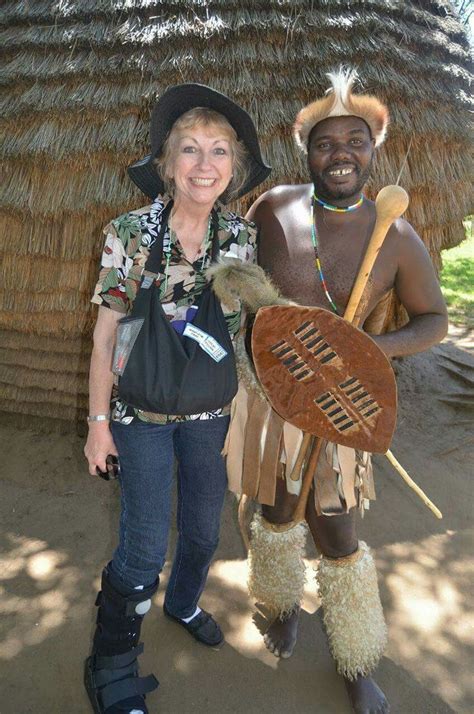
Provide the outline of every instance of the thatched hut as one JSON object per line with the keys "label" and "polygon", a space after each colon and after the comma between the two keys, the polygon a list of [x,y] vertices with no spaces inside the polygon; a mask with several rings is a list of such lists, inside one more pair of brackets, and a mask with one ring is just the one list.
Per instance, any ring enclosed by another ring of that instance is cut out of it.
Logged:
{"label": "thatched hut", "polygon": [[391,108],[393,120],[390,137],[377,162],[376,187],[395,181],[409,145],[410,150],[401,181],[411,194],[410,218],[438,263],[440,250],[463,240],[461,218],[469,212],[468,118],[469,48],[464,32],[447,0],[264,0],[59,0],[3,1],[1,39],[3,49],[2,93],[3,173],[0,190],[1,253],[0,318],[0,413],[9,420],[73,422],[86,414],[88,360],[93,313],[89,303],[102,243],[101,227],[116,214],[145,202],[126,176],[125,166],[146,150],[149,105],[167,85],[183,81],[200,81],[226,92],[247,107],[256,120],[267,160],[274,166],[271,183],[300,181],[305,173],[288,130],[297,110],[326,85],[325,72],[341,63],[358,65],[368,90],[383,96]]}

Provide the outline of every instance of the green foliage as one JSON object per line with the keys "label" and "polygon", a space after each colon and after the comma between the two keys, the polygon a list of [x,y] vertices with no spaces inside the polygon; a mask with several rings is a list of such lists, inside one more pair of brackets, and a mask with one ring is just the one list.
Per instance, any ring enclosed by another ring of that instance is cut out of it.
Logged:
{"label": "green foliage", "polygon": [[474,236],[472,232],[472,219],[466,223],[466,240],[458,246],[442,252],[443,266],[441,277],[441,288],[447,304],[451,322],[458,324],[465,324],[470,327],[474,327]]}

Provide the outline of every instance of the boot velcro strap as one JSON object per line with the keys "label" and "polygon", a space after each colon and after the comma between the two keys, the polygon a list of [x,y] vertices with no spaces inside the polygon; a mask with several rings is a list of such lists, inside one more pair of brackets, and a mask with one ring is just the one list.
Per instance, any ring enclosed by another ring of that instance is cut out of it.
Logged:
{"label": "boot velcro strap", "polygon": [[153,674],[146,677],[137,677],[129,678],[109,684],[100,691],[100,695],[104,709],[106,710],[118,702],[137,695],[143,695],[154,690],[159,686],[159,682]]}
{"label": "boot velcro strap", "polygon": [[133,676],[137,676],[138,667],[136,661],[133,661],[132,663],[125,667],[117,669],[102,669],[94,671],[94,682],[96,687],[103,687],[103,686],[126,678],[128,675]]}
{"label": "boot velcro strap", "polygon": [[144,649],[143,643],[140,643],[138,646],[122,654],[110,656],[100,655],[95,655],[95,669],[114,669],[128,666],[130,664],[135,661],[138,656],[143,653]]}
{"label": "boot velcro strap", "polygon": [[127,601],[125,608],[125,616],[130,617],[143,617],[139,615],[138,615],[136,611],[136,607],[140,604],[150,598],[144,598],[134,601]]}
{"label": "boot velcro strap", "polygon": [[133,622],[140,622],[144,618],[135,613],[133,617],[127,614],[125,617],[117,617],[116,613],[110,613],[105,610],[105,608],[100,608],[97,613],[97,624],[102,624],[107,629],[113,632],[122,633],[127,633],[130,629],[134,629],[132,626]]}
{"label": "boot velcro strap", "polygon": [[[102,594],[101,598],[113,602],[118,611],[125,614],[124,611],[129,602],[132,606],[149,599],[157,592],[159,580],[158,579],[151,585],[146,587],[141,590],[132,590],[126,595],[121,593],[110,581],[112,576],[106,569],[103,573],[101,587]],[[132,613],[126,612],[127,615]],[[136,614],[134,610],[133,614]]]}
{"label": "boot velcro strap", "polygon": [[98,592],[96,597],[95,604],[98,607],[103,604],[104,597],[109,601],[113,602],[118,612],[128,617],[138,617],[136,610],[137,605],[150,599],[156,591],[157,586],[152,586],[143,591],[138,591],[132,594],[127,597],[115,592],[109,585],[106,591],[103,584],[103,590]]}

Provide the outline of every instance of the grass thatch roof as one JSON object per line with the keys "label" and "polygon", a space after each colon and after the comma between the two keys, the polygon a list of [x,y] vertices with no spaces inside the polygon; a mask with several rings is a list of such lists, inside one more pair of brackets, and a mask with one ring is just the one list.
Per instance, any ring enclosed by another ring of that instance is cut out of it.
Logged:
{"label": "grass thatch roof", "polygon": [[202,81],[232,96],[250,111],[257,123],[265,156],[275,169],[267,185],[305,180],[304,166],[291,138],[290,126],[298,109],[326,88],[325,72],[343,63],[357,66],[368,90],[386,99],[393,120],[388,141],[378,156],[373,190],[396,180],[408,146],[410,151],[401,182],[411,194],[410,218],[438,264],[440,250],[462,241],[462,217],[470,211],[469,116],[470,57],[466,35],[447,0],[189,0],[72,0],[7,2],[1,5],[0,39],[3,49],[0,94],[3,165],[0,186],[0,250],[2,262],[0,289],[0,413],[70,421],[86,414],[87,366],[93,313],[89,304],[102,243],[101,227],[120,212],[145,202],[124,173],[127,163],[146,153],[149,109],[153,99],[169,85],[184,81]]}

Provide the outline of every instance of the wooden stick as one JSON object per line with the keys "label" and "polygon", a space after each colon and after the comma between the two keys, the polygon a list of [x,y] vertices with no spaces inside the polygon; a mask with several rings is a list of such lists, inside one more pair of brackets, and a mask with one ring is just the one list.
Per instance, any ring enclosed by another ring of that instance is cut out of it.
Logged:
{"label": "wooden stick", "polygon": [[304,433],[302,442],[295,463],[291,472],[290,479],[294,481],[299,480],[300,473],[309,448],[312,440],[312,435],[308,433]]}
{"label": "wooden stick", "polygon": [[322,445],[323,441],[321,438],[316,438],[313,448],[304,476],[297,504],[294,512],[292,521],[296,524],[304,520],[306,511],[307,503],[313,480],[314,474],[316,470]]}
{"label": "wooden stick", "polygon": [[442,519],[442,513],[432,502],[426,495],[422,489],[418,486],[401,465],[390,450],[389,450],[384,454],[410,488],[415,492],[438,519]]}
{"label": "wooden stick", "polygon": [[[376,210],[376,221],[368,247],[351,292],[348,304],[344,313],[344,319],[358,326],[362,315],[356,315],[370,274],[381,247],[389,229],[394,220],[402,215],[409,203],[409,197],[405,190],[399,186],[386,186],[378,194],[375,202]],[[318,438],[318,443],[313,449],[310,460],[305,471],[298,501],[293,516],[293,522],[298,523],[305,518],[306,507],[309,494],[316,469],[321,448],[322,440]],[[299,453],[297,460],[301,457]]]}
{"label": "wooden stick", "polygon": [[393,221],[404,213],[409,203],[409,196],[401,186],[385,186],[378,194],[375,201],[376,211],[376,221],[368,247],[354,285],[343,317],[349,322],[358,326],[361,316],[356,316],[356,311],[359,306],[372,269],[388,231]]}
{"label": "wooden stick", "polygon": [[246,521],[246,516],[249,500],[248,496],[242,494],[240,498],[238,509],[238,520],[241,536],[245,547],[248,553],[250,545],[250,541],[248,533],[248,529]]}

